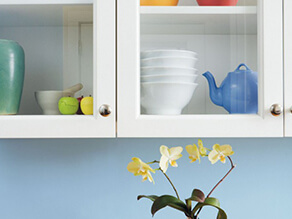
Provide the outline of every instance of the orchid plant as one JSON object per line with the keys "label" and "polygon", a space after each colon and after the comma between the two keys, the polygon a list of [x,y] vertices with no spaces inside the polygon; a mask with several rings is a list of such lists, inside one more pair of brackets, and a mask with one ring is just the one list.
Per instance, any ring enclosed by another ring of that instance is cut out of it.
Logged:
{"label": "orchid plant", "polygon": [[[209,192],[207,196],[200,190],[196,188],[192,192],[191,197],[185,199],[185,202],[180,199],[178,192],[176,188],[166,173],[170,163],[171,167],[178,167],[177,160],[182,157],[183,147],[175,147],[169,148],[163,145],[160,148],[161,157],[159,161],[155,160],[147,163],[136,157],[132,158],[132,162],[129,163],[127,167],[128,171],[132,173],[136,176],[141,175],[142,177],[142,181],[146,181],[147,179],[154,184],[154,180],[151,174],[159,171],[164,175],[169,182],[177,196],[165,195],[160,196],[152,195],[147,196],[145,195],[139,195],[136,199],[146,198],[153,201],[151,212],[153,216],[158,211],[163,208],[168,206],[183,212],[188,219],[198,219],[201,211],[204,206],[211,206],[218,209],[217,219],[227,219],[227,214],[220,207],[219,200],[210,196],[214,191],[230,173],[235,167],[230,156],[234,154],[231,145],[223,145],[215,144],[211,150],[203,146],[202,140],[198,140],[198,146],[195,144],[186,146],[186,150],[188,153],[191,164],[196,161],[200,162],[202,157],[208,157],[209,161],[214,165],[218,160],[225,164],[227,159],[228,159],[231,165],[230,169]],[[155,163],[160,165],[157,169],[153,169],[150,165],[154,165]],[[192,206],[192,202],[196,202],[196,205]]]}

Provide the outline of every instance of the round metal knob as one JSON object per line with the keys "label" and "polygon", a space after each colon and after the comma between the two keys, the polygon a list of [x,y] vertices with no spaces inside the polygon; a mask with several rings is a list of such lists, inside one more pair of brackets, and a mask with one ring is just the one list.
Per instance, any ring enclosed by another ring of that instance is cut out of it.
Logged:
{"label": "round metal knob", "polygon": [[270,109],[270,113],[271,112],[273,116],[277,116],[281,115],[283,111],[283,107],[279,104],[273,104]]}
{"label": "round metal knob", "polygon": [[112,111],[111,107],[109,105],[105,104],[103,105],[99,108],[99,112],[101,116],[106,117],[110,115]]}

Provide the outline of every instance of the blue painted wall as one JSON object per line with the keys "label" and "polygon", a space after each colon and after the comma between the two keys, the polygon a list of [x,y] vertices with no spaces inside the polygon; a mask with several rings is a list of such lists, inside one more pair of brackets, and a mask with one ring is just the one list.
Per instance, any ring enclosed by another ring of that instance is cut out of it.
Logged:
{"label": "blue painted wall", "polygon": [[[136,195],[141,194],[173,194],[172,190],[162,175],[158,172],[154,175],[155,185],[148,182],[141,183],[141,177],[134,177],[131,173],[127,172],[126,167],[132,157],[137,156],[146,161],[160,158],[159,147],[162,143],[169,146],[185,146],[198,140],[196,139],[97,139],[83,140],[0,140],[0,219],[118,219],[151,219],[150,208],[150,201],[146,200],[136,201]],[[214,192],[214,196],[220,199],[222,208],[226,210],[230,219],[292,219],[291,203],[292,191],[292,173],[291,169],[292,139],[282,139],[203,139],[205,146],[211,146],[215,143],[228,143],[232,145],[235,152],[233,159],[237,167],[223,184]],[[177,187],[181,197],[187,198],[195,187],[201,189],[207,193],[229,168],[229,163],[224,164],[218,163],[212,166],[206,158],[200,164],[196,163],[190,164],[185,150],[182,157],[178,162],[179,168],[169,168],[168,173]],[[174,219],[185,218],[183,214],[170,208],[162,210],[155,215],[154,219]],[[216,211],[210,208],[202,211],[201,219],[215,219]]]}

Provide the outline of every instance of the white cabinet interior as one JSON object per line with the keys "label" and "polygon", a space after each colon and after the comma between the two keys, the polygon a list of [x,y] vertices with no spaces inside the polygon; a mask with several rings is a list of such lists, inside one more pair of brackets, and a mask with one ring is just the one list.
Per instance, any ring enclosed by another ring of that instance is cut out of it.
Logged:
{"label": "white cabinet interior", "polygon": [[17,41],[24,49],[25,53],[25,78],[22,98],[19,115],[38,115],[43,114],[36,102],[34,92],[40,90],[61,90],[81,82],[85,88],[75,95],[82,95],[86,96],[93,95],[93,28],[92,24],[93,20],[93,6],[81,5],[69,6],[61,5],[11,5],[0,6],[0,34],[1,38]]}
{"label": "white cabinet interior", "polygon": [[[140,51],[160,49],[171,49],[188,50],[196,52],[198,60],[196,66],[199,76],[195,82],[199,84],[190,102],[184,109],[182,114],[229,114],[225,109],[212,103],[209,94],[209,86],[206,79],[202,75],[205,71],[210,71],[215,76],[218,88],[229,72],[234,71],[241,63],[245,63],[251,69],[256,72],[258,71],[258,42],[259,38],[258,33],[257,10],[256,1],[245,2],[241,1],[241,6],[229,7],[187,7],[188,3],[186,2],[179,7],[141,7],[140,12],[140,32],[141,36],[140,43]],[[143,107],[140,114],[144,114]]]}

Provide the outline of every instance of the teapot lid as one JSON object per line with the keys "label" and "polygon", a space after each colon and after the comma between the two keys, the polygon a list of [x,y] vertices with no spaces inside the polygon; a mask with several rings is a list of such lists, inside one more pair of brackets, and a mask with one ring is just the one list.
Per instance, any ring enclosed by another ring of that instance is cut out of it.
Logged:
{"label": "teapot lid", "polygon": [[[243,63],[241,63],[234,72],[237,73],[239,73],[243,71],[245,72],[249,72],[252,73],[252,71],[248,66]],[[241,68],[245,67],[245,70]]]}
{"label": "teapot lid", "polygon": [[[258,74],[257,72],[253,72],[248,66],[243,63],[241,64],[240,64],[234,72],[231,73],[235,74],[233,73],[238,74],[247,74],[251,77],[252,77],[255,82],[258,83]],[[245,68],[246,69],[241,69],[241,68]]]}

